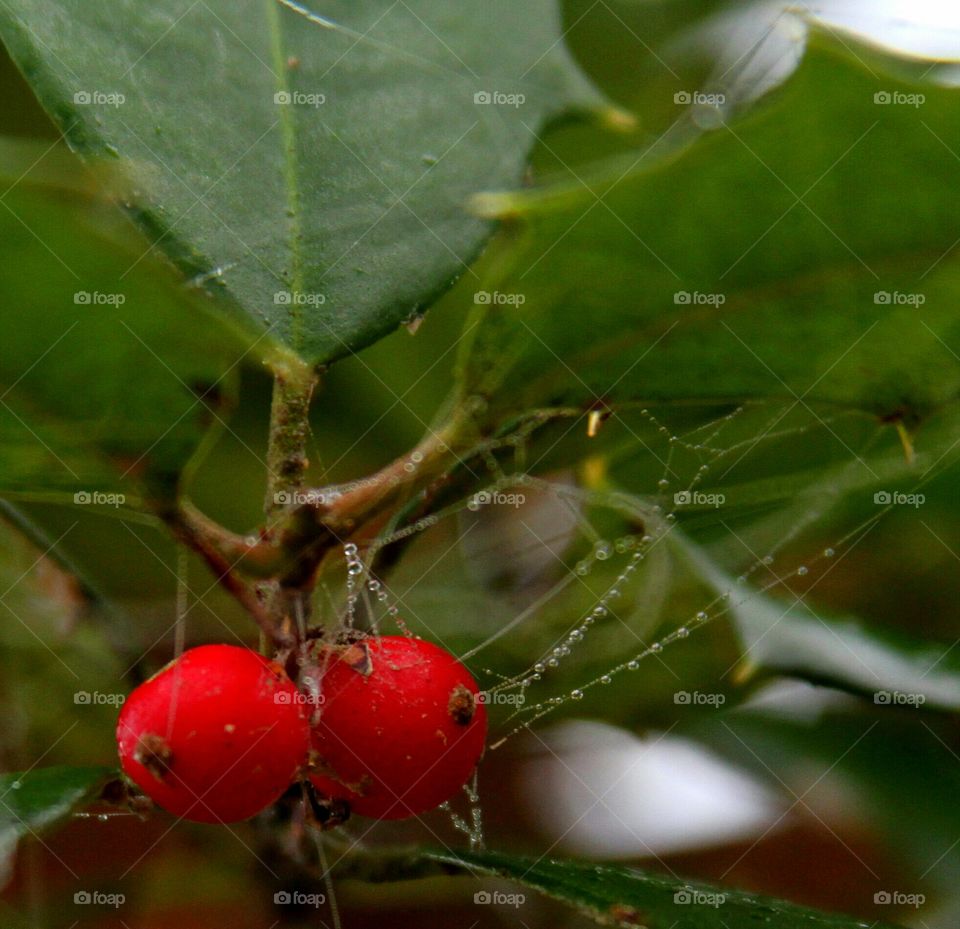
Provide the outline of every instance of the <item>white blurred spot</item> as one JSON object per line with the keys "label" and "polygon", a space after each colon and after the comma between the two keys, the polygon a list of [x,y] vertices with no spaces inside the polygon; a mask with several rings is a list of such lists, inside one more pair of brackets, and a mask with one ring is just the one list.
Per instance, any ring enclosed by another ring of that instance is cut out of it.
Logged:
{"label": "white blurred spot", "polygon": [[783,806],[765,786],[696,743],[679,737],[653,734],[645,738],[599,722],[572,721],[534,735],[534,747],[543,751],[522,766],[521,789],[542,832],[567,853],[609,858],[670,854],[756,837],[776,822]]}

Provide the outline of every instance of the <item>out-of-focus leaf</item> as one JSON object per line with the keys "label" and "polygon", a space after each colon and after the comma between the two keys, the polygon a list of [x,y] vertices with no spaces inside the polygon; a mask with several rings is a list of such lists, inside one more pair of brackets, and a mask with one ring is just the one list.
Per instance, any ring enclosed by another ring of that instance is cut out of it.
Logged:
{"label": "out-of-focus leaf", "polygon": [[185,288],[167,266],[152,259],[149,246],[101,192],[79,180],[62,155],[11,142],[0,144],[0,177],[6,189],[0,216],[0,333],[0,492],[41,499],[52,492],[83,505],[117,506],[118,499],[99,496],[102,492],[123,492],[133,506],[141,478],[172,483],[216,417],[225,416],[235,392],[236,366],[267,347],[224,320],[207,297]]}

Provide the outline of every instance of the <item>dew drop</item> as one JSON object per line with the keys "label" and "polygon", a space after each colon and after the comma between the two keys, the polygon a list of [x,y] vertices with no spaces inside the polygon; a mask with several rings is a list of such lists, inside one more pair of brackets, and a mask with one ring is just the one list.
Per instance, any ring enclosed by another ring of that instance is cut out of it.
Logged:
{"label": "dew drop", "polygon": [[709,616],[705,611],[699,611],[696,615],[696,619],[700,622],[704,622],[708,620]]}
{"label": "dew drop", "polygon": [[659,642],[655,642],[650,645],[649,650],[653,653],[659,653],[663,651],[663,645]]}
{"label": "dew drop", "polygon": [[682,626],[677,629],[675,634],[677,638],[683,639],[689,636],[689,630],[686,626]]}
{"label": "dew drop", "polygon": [[600,679],[600,683],[606,685],[611,683],[612,679],[611,675],[603,675]]}
{"label": "dew drop", "polygon": [[573,690],[570,694],[571,699],[575,700],[579,700],[583,699],[584,693],[580,690]]}
{"label": "dew drop", "polygon": [[835,550],[832,548],[826,548],[823,552],[824,557],[829,558],[835,556]]}
{"label": "dew drop", "polygon": [[805,566],[798,567],[796,572],[798,576],[805,576],[809,573],[809,569]]}
{"label": "dew drop", "polygon": [[627,668],[632,671],[639,669],[639,662],[636,660],[632,660],[627,663]]}

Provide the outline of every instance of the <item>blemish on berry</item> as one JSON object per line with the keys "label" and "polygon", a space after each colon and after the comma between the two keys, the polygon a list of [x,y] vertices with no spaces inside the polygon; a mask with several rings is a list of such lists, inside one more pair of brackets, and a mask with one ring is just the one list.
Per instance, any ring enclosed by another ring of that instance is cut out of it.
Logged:
{"label": "blemish on berry", "polygon": [[368,646],[365,642],[358,642],[352,644],[345,649],[341,655],[341,660],[347,664],[351,669],[366,677],[370,676],[373,671],[373,665]]}
{"label": "blemish on berry", "polygon": [[466,726],[471,722],[475,714],[476,704],[474,694],[462,684],[457,684],[451,692],[448,703],[448,712],[456,724]]}
{"label": "blemish on berry", "polygon": [[152,774],[156,778],[162,781],[169,772],[173,761],[173,753],[163,736],[153,733],[144,733],[140,738],[134,753],[134,759]]}

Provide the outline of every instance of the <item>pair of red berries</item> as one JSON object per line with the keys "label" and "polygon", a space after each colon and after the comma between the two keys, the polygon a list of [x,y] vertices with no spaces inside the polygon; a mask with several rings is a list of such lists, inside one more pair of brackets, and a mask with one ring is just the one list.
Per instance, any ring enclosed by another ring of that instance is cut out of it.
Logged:
{"label": "pair of red berries", "polygon": [[300,676],[305,693],[298,690],[279,664],[245,648],[212,644],[191,649],[132,692],[119,715],[117,738],[123,771],[160,806],[179,817],[202,822],[230,822],[249,818],[277,800],[293,781],[306,774],[322,799],[345,802],[352,812],[380,819],[401,819],[432,809],[454,795],[470,777],[484,749],[487,721],[476,683],[462,662],[432,643],[409,637],[373,636],[346,646],[317,648],[316,663]]}

